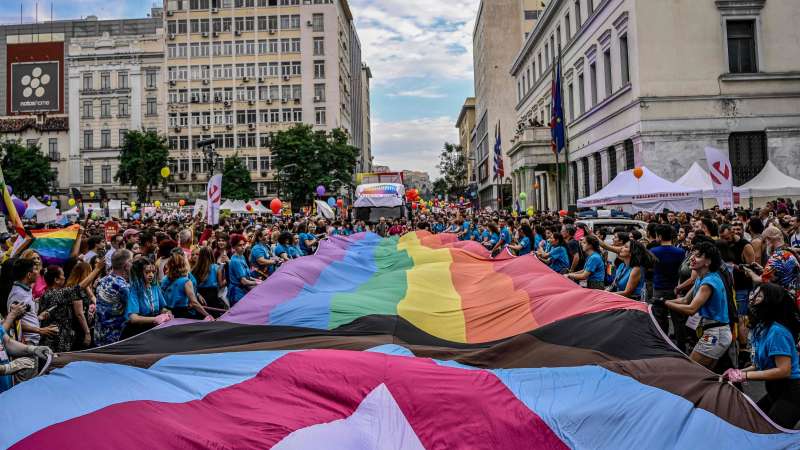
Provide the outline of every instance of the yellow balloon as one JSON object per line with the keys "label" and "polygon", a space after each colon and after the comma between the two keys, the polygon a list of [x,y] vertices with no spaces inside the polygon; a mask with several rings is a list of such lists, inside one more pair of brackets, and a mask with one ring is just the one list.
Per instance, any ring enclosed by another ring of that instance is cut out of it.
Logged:
{"label": "yellow balloon", "polygon": [[160,208],[161,206],[161,202],[157,200],[154,202],[154,206],[157,208]]}
{"label": "yellow balloon", "polygon": [[135,212],[137,208],[135,205],[132,205],[130,209],[131,209],[132,212]]}
{"label": "yellow balloon", "polygon": [[92,190],[89,194],[90,198],[94,198],[95,196],[95,192],[93,191]]}
{"label": "yellow balloon", "polygon": [[69,206],[75,206],[76,202],[77,201],[73,198],[70,198],[68,201]]}
{"label": "yellow balloon", "polygon": [[171,172],[169,167],[166,166],[161,169],[160,173],[163,178],[165,178],[169,177]]}

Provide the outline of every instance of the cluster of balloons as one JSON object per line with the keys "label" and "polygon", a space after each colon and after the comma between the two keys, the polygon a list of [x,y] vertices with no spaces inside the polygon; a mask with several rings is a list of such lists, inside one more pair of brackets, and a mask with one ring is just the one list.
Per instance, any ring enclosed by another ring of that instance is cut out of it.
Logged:
{"label": "cluster of balloons", "polygon": [[342,208],[344,205],[342,198],[336,199],[333,197],[329,197],[327,201],[327,204],[331,207],[335,207]]}
{"label": "cluster of balloons", "polygon": [[419,194],[417,190],[413,188],[412,188],[406,191],[406,197],[409,202],[414,202],[418,200],[419,198]]}

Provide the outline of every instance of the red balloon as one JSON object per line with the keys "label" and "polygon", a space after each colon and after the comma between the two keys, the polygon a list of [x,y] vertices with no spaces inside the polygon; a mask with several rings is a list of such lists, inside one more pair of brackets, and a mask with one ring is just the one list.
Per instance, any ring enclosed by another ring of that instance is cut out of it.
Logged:
{"label": "red balloon", "polygon": [[255,204],[258,205],[262,204],[261,203],[261,201],[259,200],[255,200]]}
{"label": "red balloon", "polygon": [[411,205],[412,209],[416,210],[418,207],[418,203],[412,203]]}
{"label": "red balloon", "polygon": [[270,203],[270,208],[273,213],[273,214],[277,214],[281,211],[282,204],[281,200],[277,198],[274,198]]}
{"label": "red balloon", "polygon": [[566,210],[561,210],[560,209],[559,214],[561,217],[565,217],[568,214]]}
{"label": "red balloon", "polygon": [[252,211],[253,208],[252,205],[248,204],[246,206],[246,210],[248,211]]}
{"label": "red balloon", "polygon": [[337,199],[336,202],[337,207],[342,208],[344,203],[342,199]]}

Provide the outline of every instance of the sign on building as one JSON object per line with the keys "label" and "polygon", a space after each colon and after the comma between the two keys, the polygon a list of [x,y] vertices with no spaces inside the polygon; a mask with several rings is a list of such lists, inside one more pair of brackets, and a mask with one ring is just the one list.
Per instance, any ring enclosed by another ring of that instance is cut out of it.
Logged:
{"label": "sign on building", "polygon": [[11,63],[11,111],[15,113],[27,113],[59,111],[60,88],[59,61],[38,61],[40,62]]}

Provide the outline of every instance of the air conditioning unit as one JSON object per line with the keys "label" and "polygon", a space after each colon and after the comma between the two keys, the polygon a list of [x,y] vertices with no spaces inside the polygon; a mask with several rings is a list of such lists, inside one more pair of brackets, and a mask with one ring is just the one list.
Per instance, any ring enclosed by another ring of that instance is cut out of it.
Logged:
{"label": "air conditioning unit", "polygon": [[174,80],[170,80],[169,83],[170,86],[176,86],[176,81]]}
{"label": "air conditioning unit", "polygon": [[269,32],[270,35],[272,35],[276,34],[276,30],[274,29],[270,29]]}
{"label": "air conditioning unit", "polygon": [[207,79],[203,79],[202,82],[203,85],[208,85],[210,83],[209,79],[205,78]]}
{"label": "air conditioning unit", "polygon": [[249,82],[250,78],[248,76],[244,76],[242,79],[243,82]]}
{"label": "air conditioning unit", "polygon": [[313,22],[312,20],[308,20],[307,22],[307,26],[313,26]]}
{"label": "air conditioning unit", "polygon": [[254,123],[249,123],[248,125],[248,129],[253,130],[256,128],[256,124]]}
{"label": "air conditioning unit", "polygon": [[168,37],[170,41],[171,40],[175,40],[176,36],[175,33],[169,33]]}
{"label": "air conditioning unit", "polygon": [[231,130],[233,129],[233,125],[231,124],[227,124],[226,127],[227,130]]}
{"label": "air conditioning unit", "polygon": [[254,100],[250,100],[249,99],[248,104],[252,106],[255,105],[256,101]]}
{"label": "air conditioning unit", "polygon": [[320,102],[322,101],[322,97],[320,96],[315,96],[314,98],[314,102]]}
{"label": "air conditioning unit", "polygon": [[290,76],[288,75],[284,75],[283,79],[284,81],[288,81],[290,80]]}
{"label": "air conditioning unit", "polygon": [[211,13],[213,14],[217,14],[219,11],[219,9],[217,8],[211,8]]}
{"label": "air conditioning unit", "polygon": [[203,38],[207,38],[209,37],[209,33],[207,32],[202,32],[202,36]]}
{"label": "air conditioning unit", "polygon": [[284,104],[288,103],[288,99],[284,98],[282,100],[283,105]]}
{"label": "air conditioning unit", "polygon": [[213,31],[212,34],[213,37],[216,38],[219,36],[219,32],[215,31]]}
{"label": "air conditioning unit", "polygon": [[299,104],[301,101],[301,99],[299,98],[295,98],[294,101],[295,104]]}
{"label": "air conditioning unit", "polygon": [[241,34],[242,34],[240,30],[235,30],[234,32],[235,36],[241,36]]}
{"label": "air conditioning unit", "polygon": [[263,83],[265,82],[265,78],[263,77],[258,77],[257,82],[259,83]]}
{"label": "air conditioning unit", "polygon": [[172,17],[174,14],[174,12],[170,10],[168,10],[167,9],[166,14],[168,17]]}
{"label": "air conditioning unit", "polygon": [[180,173],[179,176],[180,180],[186,180],[186,173]]}
{"label": "air conditioning unit", "polygon": [[214,99],[215,103],[218,103],[222,102],[222,98],[218,96],[215,96]]}
{"label": "air conditioning unit", "polygon": [[197,180],[197,173],[191,173],[191,177],[190,175],[191,180]]}
{"label": "air conditioning unit", "polygon": [[266,102],[267,105],[271,105],[272,103],[272,99],[267,99]]}
{"label": "air conditioning unit", "polygon": [[180,126],[176,126],[175,128],[174,126],[174,131],[179,133],[180,131],[181,133],[182,128]]}
{"label": "air conditioning unit", "polygon": [[231,105],[229,101],[225,101],[224,104],[225,107],[230,107]]}
{"label": "air conditioning unit", "polygon": [[203,125],[203,130],[206,131],[210,130],[210,125]]}
{"label": "air conditioning unit", "polygon": [[268,172],[264,171],[261,172],[261,177],[264,178],[266,178],[268,176]]}

